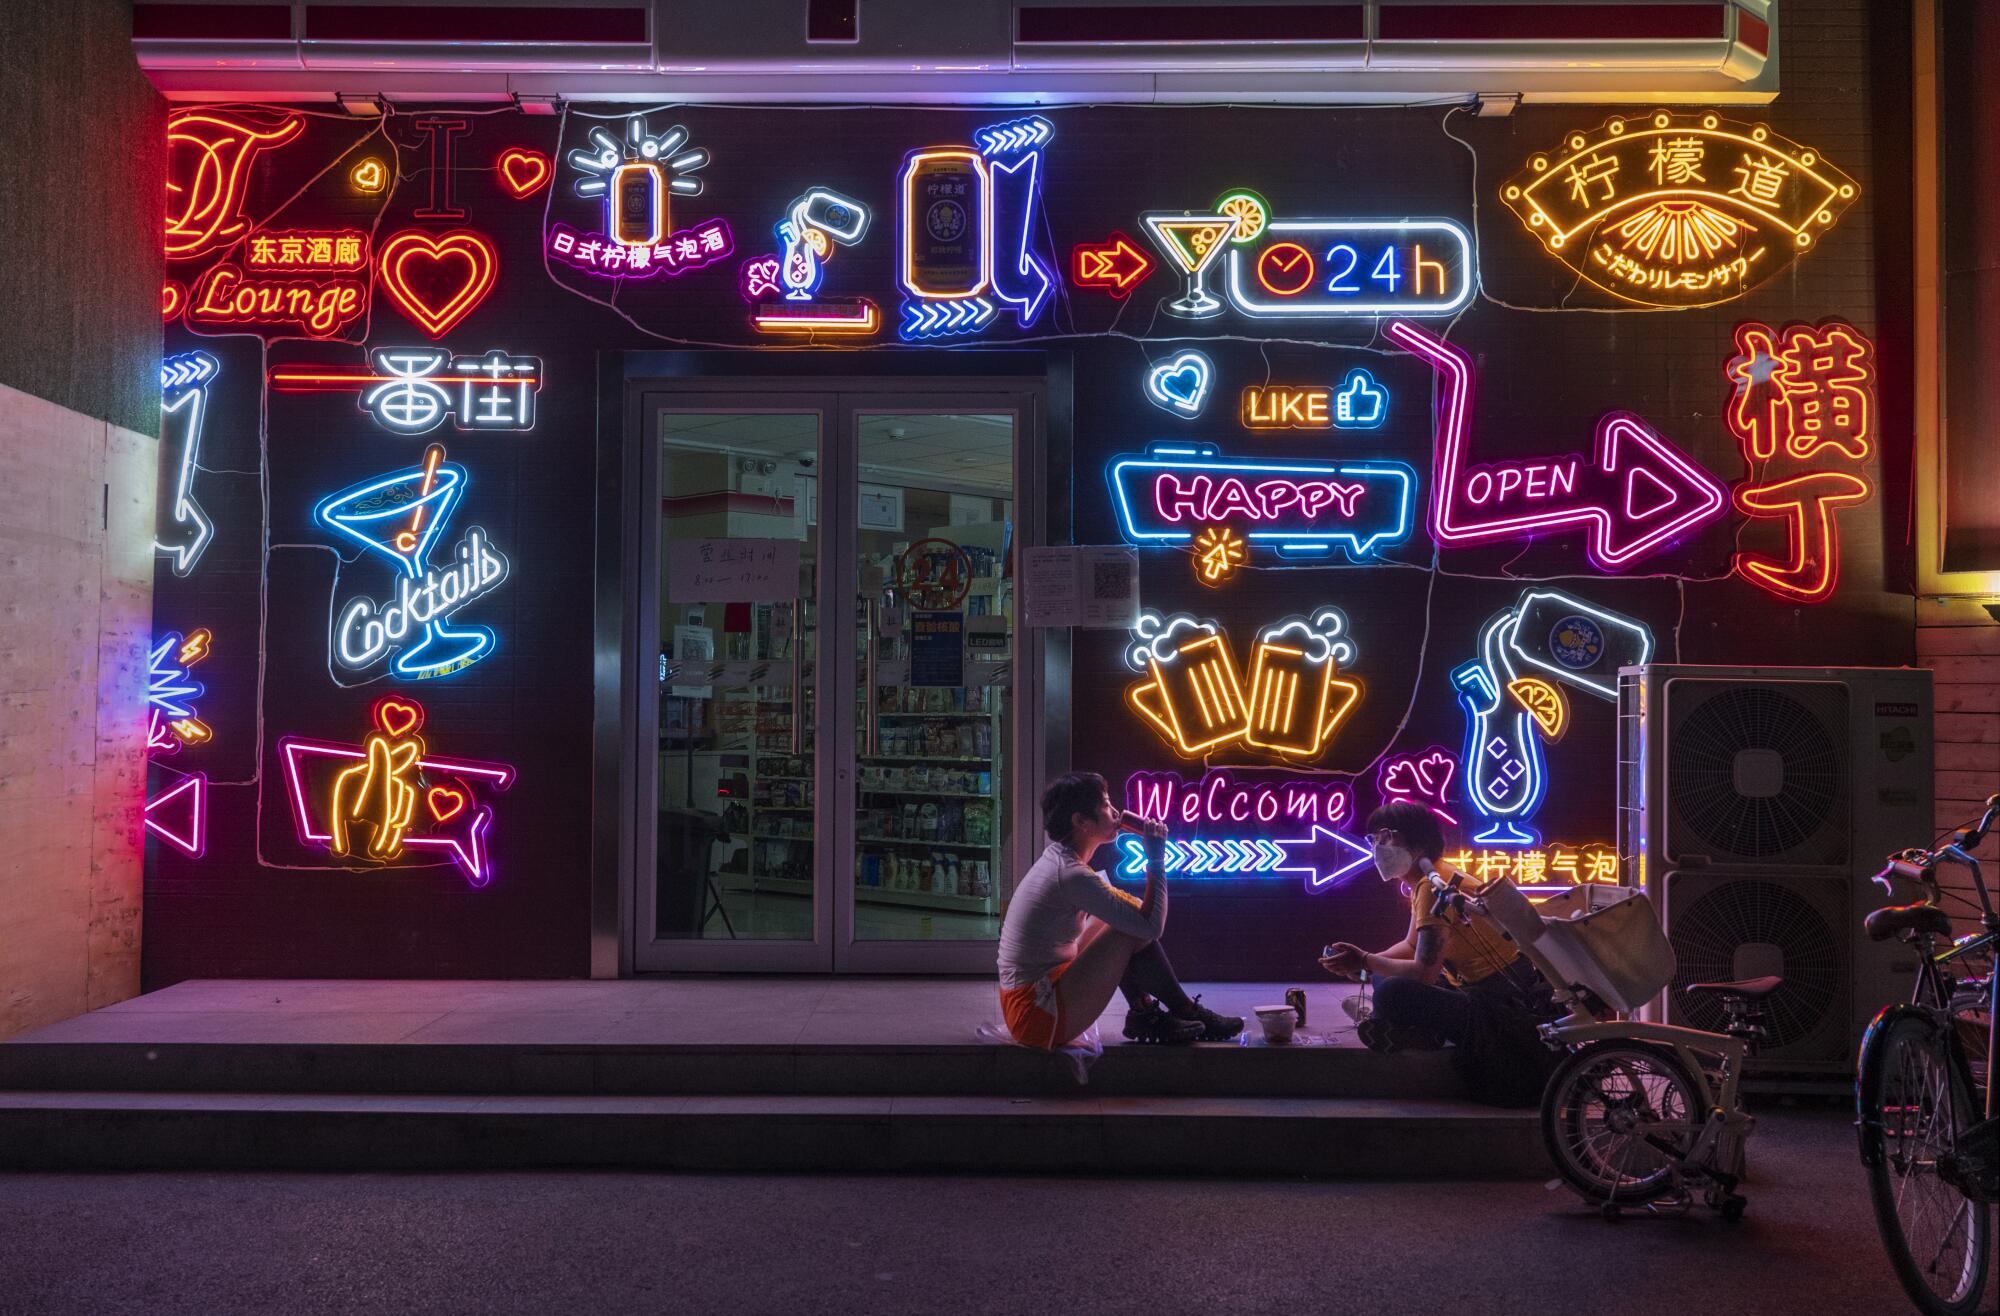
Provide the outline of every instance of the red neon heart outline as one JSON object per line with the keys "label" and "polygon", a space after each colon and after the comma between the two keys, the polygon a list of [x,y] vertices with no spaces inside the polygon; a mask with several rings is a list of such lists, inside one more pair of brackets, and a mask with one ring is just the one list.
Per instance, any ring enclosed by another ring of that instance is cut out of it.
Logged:
{"label": "red neon heart outline", "polygon": [[400,737],[420,726],[423,716],[422,709],[416,704],[392,697],[386,697],[376,704],[375,715],[377,725],[391,737]]}
{"label": "red neon heart outline", "polygon": [[[497,252],[488,237],[470,230],[455,230],[440,237],[424,231],[406,229],[381,246],[378,259],[378,273],[383,286],[398,309],[434,339],[442,337],[483,301],[497,279]],[[468,267],[467,281],[442,307],[434,306],[415,292],[404,279],[403,268],[410,259],[419,257],[434,262],[454,257],[465,261]]]}
{"label": "red neon heart outline", "polygon": [[[510,147],[501,153],[495,165],[503,187],[516,200],[525,199],[539,190],[552,176],[552,162],[546,154],[528,148]],[[526,182],[515,177],[515,165],[526,165],[533,171]]]}
{"label": "red neon heart outline", "polygon": [[[426,805],[434,820],[439,823],[443,823],[454,817],[466,807],[467,800],[465,792],[451,787],[441,786],[434,786],[428,789],[426,797]],[[439,800],[441,796],[453,802],[448,810],[440,811]]]}

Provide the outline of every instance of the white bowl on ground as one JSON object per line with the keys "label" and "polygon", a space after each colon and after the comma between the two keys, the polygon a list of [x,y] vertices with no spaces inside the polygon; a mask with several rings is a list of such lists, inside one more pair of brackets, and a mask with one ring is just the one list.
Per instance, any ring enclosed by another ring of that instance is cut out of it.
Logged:
{"label": "white bowl on ground", "polygon": [[1261,1005],[1252,1007],[1268,1044],[1288,1044],[1292,1039],[1297,1023],[1297,1014],[1293,1007],[1287,1004]]}

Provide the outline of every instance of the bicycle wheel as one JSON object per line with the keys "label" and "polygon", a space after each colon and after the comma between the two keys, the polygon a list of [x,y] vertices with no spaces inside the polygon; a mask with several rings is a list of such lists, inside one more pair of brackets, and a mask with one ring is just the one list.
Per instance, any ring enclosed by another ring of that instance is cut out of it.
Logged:
{"label": "bicycle wheel", "polygon": [[1929,1018],[1906,1014],[1870,1030],[1859,1064],[1864,1159],[1869,1162],[1869,1186],[1880,1234],[1899,1282],[1920,1309],[1936,1316],[1957,1316],[1974,1311],[1983,1293],[1991,1246],[1989,1213],[1939,1174],[1940,1162],[1951,1165],[1959,1133],[1979,1119],[1970,1089]]}
{"label": "bicycle wheel", "polygon": [[1551,1077],[1542,1102],[1543,1135],[1551,1158],[1563,1180],[1589,1202],[1642,1204],[1666,1196],[1677,1187],[1679,1163],[1693,1146],[1707,1115],[1695,1080],[1673,1053],[1638,1043],[1607,1041],[1586,1046],[1568,1055]]}

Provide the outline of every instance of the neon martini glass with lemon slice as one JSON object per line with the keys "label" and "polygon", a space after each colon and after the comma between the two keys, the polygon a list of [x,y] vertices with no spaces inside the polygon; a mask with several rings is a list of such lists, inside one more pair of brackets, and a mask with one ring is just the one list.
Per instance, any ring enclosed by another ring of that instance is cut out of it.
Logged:
{"label": "neon martini glass with lemon slice", "polygon": [[[462,496],[466,475],[464,467],[444,461],[442,445],[430,445],[421,464],[337,493],[323,500],[314,510],[315,521],[355,543],[390,560],[401,574],[418,583],[424,579],[433,546]],[[393,657],[390,670],[397,676],[414,680],[447,675],[472,664],[492,649],[496,637],[484,627],[454,628],[435,618],[422,623],[422,638]]]}
{"label": "neon martini glass with lemon slice", "polygon": [[1238,222],[1233,215],[1210,213],[1154,213],[1141,216],[1141,221],[1159,249],[1188,279],[1187,293],[1165,305],[1166,312],[1182,318],[1199,319],[1217,315],[1225,305],[1205,288],[1206,273],[1221,257]]}

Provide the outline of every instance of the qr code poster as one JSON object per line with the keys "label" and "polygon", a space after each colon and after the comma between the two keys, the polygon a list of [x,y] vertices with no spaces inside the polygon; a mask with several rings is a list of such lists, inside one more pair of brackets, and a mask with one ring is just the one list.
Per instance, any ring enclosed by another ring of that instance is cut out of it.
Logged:
{"label": "qr code poster", "polygon": [[1129,546],[1059,546],[1025,549],[1022,610],[1028,627],[1074,627],[1120,629],[1136,625],[1139,609],[1137,552]]}

